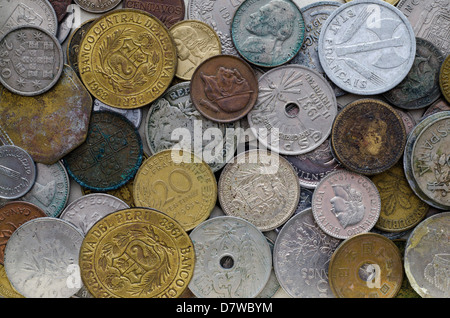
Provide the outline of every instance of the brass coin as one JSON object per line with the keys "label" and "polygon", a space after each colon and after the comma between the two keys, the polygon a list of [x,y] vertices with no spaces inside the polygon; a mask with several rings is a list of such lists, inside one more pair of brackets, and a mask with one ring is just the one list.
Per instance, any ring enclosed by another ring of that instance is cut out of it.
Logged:
{"label": "brass coin", "polygon": [[94,97],[107,105],[123,109],[130,109],[142,107],[157,99],[170,85],[175,74],[177,62],[176,47],[168,30],[157,18],[141,10],[129,9],[113,10],[99,18],[91,25],[81,42],[78,59],[80,75],[83,82]]}
{"label": "brass coin", "polygon": [[6,272],[3,265],[0,265],[0,297],[7,298],[25,298],[20,293],[16,291],[14,287],[11,284],[6,274]]}
{"label": "brass coin", "polygon": [[443,63],[441,67],[439,78],[439,82],[442,93],[446,100],[450,103],[450,55],[448,56],[447,56]]}
{"label": "brass coin", "polygon": [[332,255],[329,266],[329,282],[332,290],[336,297],[341,298],[394,298],[402,286],[403,274],[403,267],[401,254],[397,246],[389,239],[379,234],[373,233],[363,233],[352,237],[341,243]]}
{"label": "brass coin", "polygon": [[217,182],[211,169],[203,160],[191,153],[183,150],[164,150],[152,156],[143,162],[136,175],[134,181],[133,191],[135,206],[154,208],[168,215],[177,221],[187,231],[192,229],[209,217],[211,212],[214,208],[217,200]]}
{"label": "brass coin", "polygon": [[194,269],[195,255],[193,244],[189,236],[177,222],[168,216],[156,210],[144,208],[131,208],[115,212],[99,220],[89,231],[84,238],[80,251],[80,271],[82,280],[87,290],[96,298],[175,298],[180,296],[186,289],[192,277]]}
{"label": "brass coin", "polygon": [[393,108],[384,102],[374,99],[361,99],[347,105],[337,116],[333,124],[331,138],[333,153],[341,164],[347,169],[361,174],[370,175],[378,174],[388,169],[398,162],[403,153],[407,137],[404,124],[401,118]]}

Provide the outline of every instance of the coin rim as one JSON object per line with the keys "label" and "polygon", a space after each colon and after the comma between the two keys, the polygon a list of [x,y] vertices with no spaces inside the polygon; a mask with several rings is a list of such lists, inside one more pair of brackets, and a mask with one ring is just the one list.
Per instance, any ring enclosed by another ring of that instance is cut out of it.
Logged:
{"label": "coin rim", "polygon": [[[442,63],[440,70],[439,79],[439,84],[442,94],[447,102],[450,103],[450,88],[446,90],[444,88],[444,81],[443,77],[444,69],[448,69],[448,73],[450,73],[450,55],[448,55],[444,60]],[[448,81],[447,79],[447,83],[450,87],[450,78]]]}

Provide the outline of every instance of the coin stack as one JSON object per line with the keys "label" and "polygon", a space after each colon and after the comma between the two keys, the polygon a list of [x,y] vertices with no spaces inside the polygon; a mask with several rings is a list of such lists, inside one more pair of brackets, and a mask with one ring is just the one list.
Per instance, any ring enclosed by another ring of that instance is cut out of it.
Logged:
{"label": "coin stack", "polygon": [[450,298],[450,38],[449,1],[381,0],[252,0],[232,1],[188,0],[65,0],[0,0],[0,297],[8,298]]}

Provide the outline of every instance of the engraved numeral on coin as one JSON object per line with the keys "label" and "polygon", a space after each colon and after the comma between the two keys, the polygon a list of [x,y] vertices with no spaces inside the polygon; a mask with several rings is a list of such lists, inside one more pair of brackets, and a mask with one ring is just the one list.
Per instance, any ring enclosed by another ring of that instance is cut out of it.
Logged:
{"label": "engraved numeral on coin", "polygon": [[184,170],[180,169],[175,169],[169,174],[167,182],[160,179],[155,181],[152,185],[152,191],[156,196],[157,192],[157,188],[162,188],[163,193],[161,201],[157,203],[155,202],[158,206],[157,208],[161,208],[175,199],[175,197],[170,195],[171,190],[179,194],[182,194],[190,191],[193,183],[191,178]]}

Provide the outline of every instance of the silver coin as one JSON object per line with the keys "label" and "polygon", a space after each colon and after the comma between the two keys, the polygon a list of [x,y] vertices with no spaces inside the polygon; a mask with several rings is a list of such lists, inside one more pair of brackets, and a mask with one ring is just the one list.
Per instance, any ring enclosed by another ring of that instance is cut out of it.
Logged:
{"label": "silver coin", "polygon": [[57,35],[58,26],[58,22],[56,14],[50,2],[46,0],[23,0],[19,1],[9,0],[0,0],[0,38],[10,30],[16,27],[24,25],[41,27],[49,32],[53,35]]}
{"label": "silver coin", "polygon": [[0,198],[5,199],[16,199],[25,195],[34,185],[36,178],[36,165],[32,158],[26,151],[19,147],[12,145],[4,145],[0,147]]}
{"label": "silver coin", "polygon": [[450,212],[443,212],[427,218],[417,225],[409,237],[405,248],[404,265],[406,275],[413,289],[423,298],[450,298],[450,216]]}
{"label": "silver coin", "polygon": [[250,126],[256,134],[259,141],[263,146],[284,155],[297,155],[307,153],[317,148],[330,136],[332,125],[337,113],[337,102],[333,90],[325,78],[315,71],[306,67],[298,65],[288,65],[274,68],[266,72],[259,80],[259,91],[257,103],[247,116]]}
{"label": "silver coin", "polygon": [[126,118],[133,124],[135,128],[139,128],[142,120],[143,113],[142,108],[128,109],[121,109],[107,105],[97,99],[94,99],[93,110],[94,111],[100,111],[105,110],[115,112],[120,114]]}
{"label": "silver coin", "polygon": [[50,217],[58,217],[65,207],[68,201],[70,193],[70,179],[64,166],[59,160],[57,162],[51,165],[47,165],[40,163],[36,163],[36,169],[37,173],[34,185],[28,193],[20,199],[34,204],[39,207]]}
{"label": "silver coin", "polygon": [[[273,266],[273,262],[272,261],[272,266],[271,273],[268,280],[266,284],[262,290],[256,297],[257,298],[272,298],[278,291],[281,287],[276,276]],[[269,238],[265,235],[267,241],[269,245],[271,251],[272,259],[273,261],[273,252],[274,244],[273,240]]]}
{"label": "silver coin", "polygon": [[28,221],[19,227],[11,236],[5,248],[5,258],[4,265],[7,276],[12,286],[22,295],[27,298],[68,298],[75,294],[81,287],[81,279],[78,266],[79,253],[83,239],[83,235],[75,226],[61,219],[49,217],[43,217]]}
{"label": "silver coin", "polygon": [[229,216],[223,216],[210,219],[202,223],[192,230],[190,237],[194,245],[196,260],[193,276],[189,284],[189,288],[196,297],[203,298],[254,298],[260,293],[268,281],[272,267],[272,254],[267,240],[261,232],[252,224],[240,218]]}
{"label": "silver coin", "polygon": [[275,273],[281,286],[291,297],[300,298],[335,298],[328,283],[328,267],[332,254],[342,240],[334,238],[323,232],[314,219],[311,209],[306,209],[292,217],[283,227],[279,234],[275,242],[273,258]]}
{"label": "silver coin", "polygon": [[67,38],[73,29],[73,27],[75,20],[75,9],[71,6],[67,8],[70,9],[65,16],[58,26],[58,30],[56,36],[56,37],[61,45]]}
{"label": "silver coin", "polygon": [[82,9],[88,12],[95,13],[104,13],[113,9],[118,6],[121,2],[123,0],[110,0],[106,1],[102,0],[74,0],[75,3],[79,5]]}
{"label": "silver coin", "polygon": [[[321,2],[321,0],[293,0],[293,1],[298,7],[302,9],[303,8],[310,5],[314,4],[318,2]],[[332,0],[329,2],[334,2],[342,4],[346,3],[346,1],[344,0]]]}
{"label": "silver coin", "polygon": [[71,202],[63,211],[60,216],[60,218],[71,223],[75,226],[85,235],[96,222],[107,215],[120,210],[129,208],[129,205],[117,197],[104,193],[91,193],[93,194],[84,195]]}
{"label": "silver coin", "polygon": [[273,230],[283,224],[292,216],[298,205],[300,194],[300,187],[296,173],[287,160],[275,153],[267,153],[263,151],[251,150],[237,155],[234,159],[225,166],[221,173],[218,183],[218,197],[223,211],[227,215],[243,218],[253,224],[260,230],[264,232]]}
{"label": "silver coin", "polygon": [[144,126],[147,144],[150,150],[154,154],[165,149],[178,148],[185,149],[192,152],[205,161],[211,168],[214,172],[220,170],[229,160],[233,158],[237,145],[235,138],[239,135],[239,121],[227,124],[215,122],[208,119],[199,113],[191,101],[190,90],[190,82],[181,82],[167,89],[164,95],[151,104]]}
{"label": "silver coin", "polygon": [[282,227],[294,216],[298,214],[307,209],[310,209],[311,207],[312,202],[311,202],[314,190],[312,190],[302,187],[301,189],[299,202],[297,207],[292,217],[285,223],[280,226],[275,230],[277,234],[281,231]]}
{"label": "silver coin", "polygon": [[24,26],[20,26],[7,32],[0,40],[0,83],[13,93],[24,96],[33,96],[41,94],[51,89],[58,81],[62,73],[64,62],[63,52],[58,40],[51,34],[47,31],[39,27]]}
{"label": "silver coin", "polygon": [[346,3],[332,13],[322,27],[319,39],[319,58],[326,75],[339,87],[348,92],[359,95],[374,95],[383,93],[391,89],[401,82],[407,75],[414,61],[416,50],[415,35],[410,23],[404,15],[392,5],[380,0],[360,0]]}

